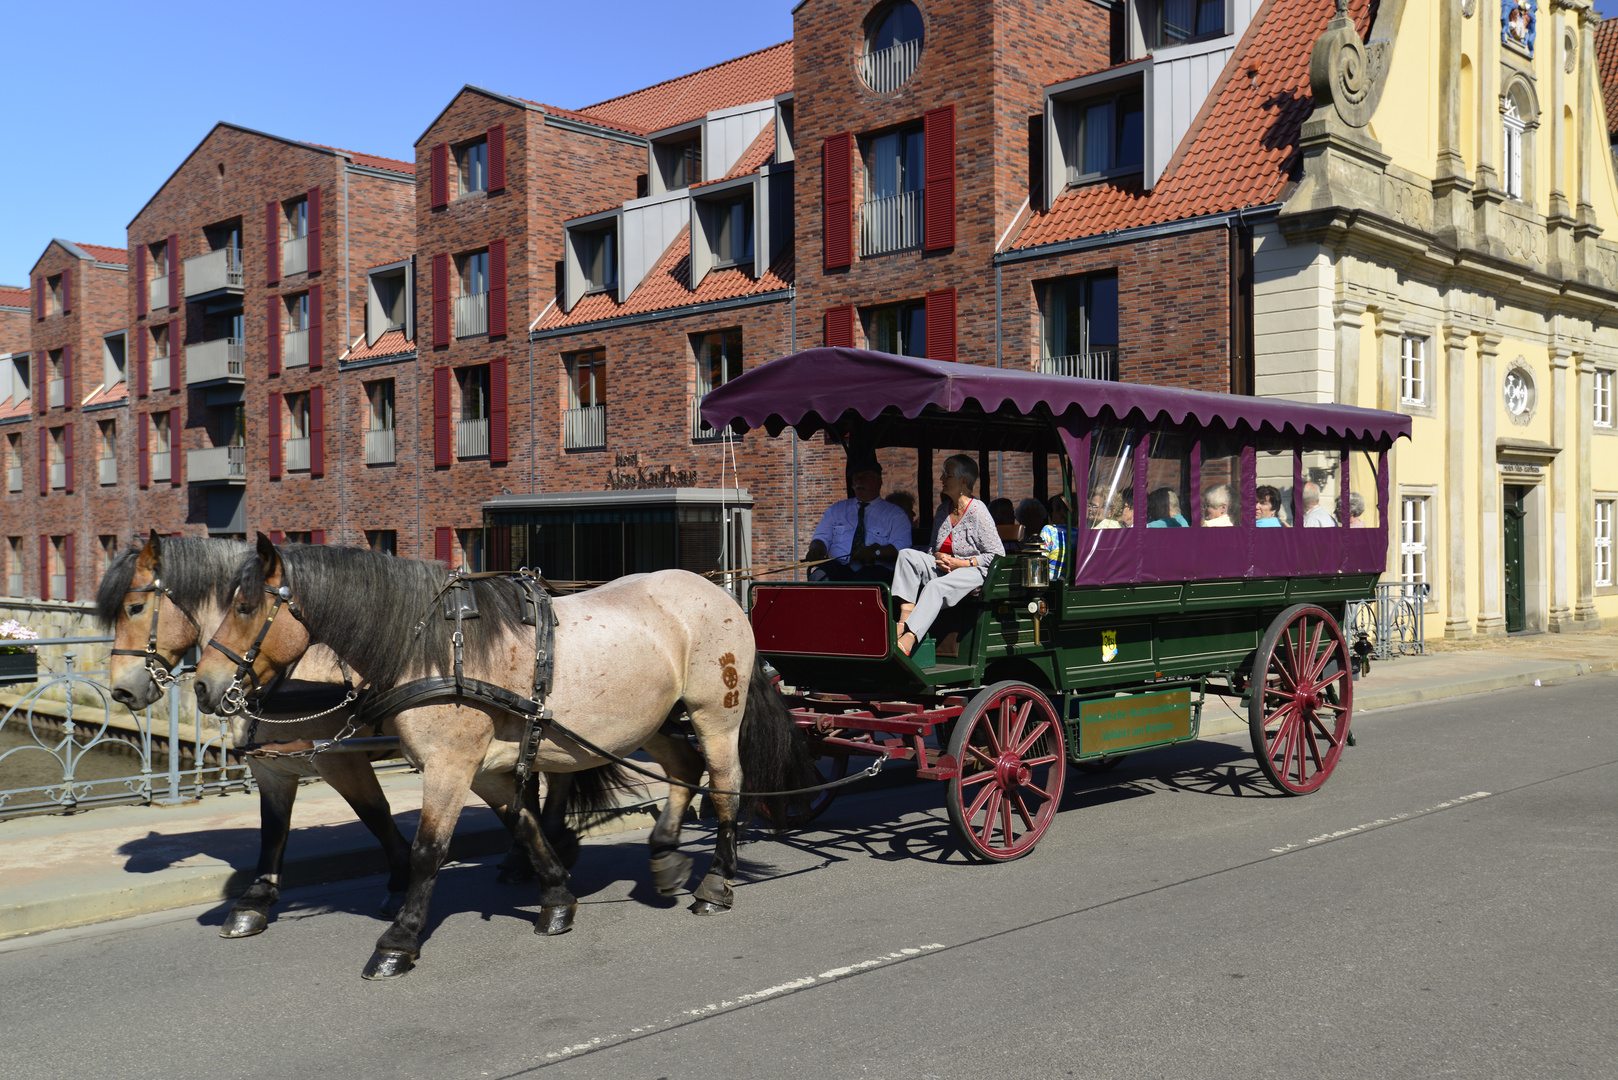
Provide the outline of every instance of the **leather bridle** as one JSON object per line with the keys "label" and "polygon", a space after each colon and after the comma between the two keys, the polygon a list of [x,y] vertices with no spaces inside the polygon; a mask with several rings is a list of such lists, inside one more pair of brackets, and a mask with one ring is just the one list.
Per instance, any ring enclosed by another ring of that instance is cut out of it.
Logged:
{"label": "leather bridle", "polygon": [[178,664],[181,657],[177,656],[171,661],[157,647],[162,600],[167,599],[191,624],[199,640],[201,635],[200,623],[185,606],[178,601],[158,576],[149,585],[129,588],[128,593],[145,593],[154,594],[156,598],[147,643],[144,649],[111,649],[111,655],[140,656],[144,658],[146,670],[160,691],[166,691],[177,680],[171,669]]}
{"label": "leather bridle", "polygon": [[244,676],[251,680],[252,686],[256,688],[260,685],[253,667],[260,653],[262,645],[283,605],[301,623],[305,622],[292,596],[289,586],[284,584],[278,587],[264,586],[263,592],[275,598],[253,641],[244,654],[239,655],[219,642],[217,636],[210,639],[207,647],[218,651],[237,666],[231,682],[221,696],[219,710],[222,715],[235,715],[246,706],[246,691],[243,685]]}

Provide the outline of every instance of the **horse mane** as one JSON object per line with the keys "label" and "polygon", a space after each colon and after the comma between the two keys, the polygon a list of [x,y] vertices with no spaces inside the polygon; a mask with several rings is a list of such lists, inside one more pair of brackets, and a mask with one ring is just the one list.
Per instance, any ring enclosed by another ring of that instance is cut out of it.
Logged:
{"label": "horse mane", "polygon": [[[186,537],[162,540],[162,579],[173,600],[192,613],[205,606],[223,607],[229,603],[238,565],[243,555],[252,552],[252,546],[238,540]],[[99,586],[95,602],[97,619],[103,628],[109,629],[115,626],[132,583],[138,559],[145,545],[145,541],[137,541],[115,556]]]}
{"label": "horse mane", "polygon": [[[400,557],[354,547],[292,544],[277,546],[283,565],[283,582],[289,586],[313,642],[327,645],[377,689],[395,686],[407,675],[447,672],[452,667],[454,622],[443,617],[441,592],[447,576],[442,563]],[[465,660],[471,667],[491,658],[509,633],[523,631],[521,587],[509,578],[470,581],[480,615],[463,623]],[[246,597],[262,596],[265,575],[255,552],[242,560],[231,584]],[[425,616],[425,625],[418,636],[414,628]]]}

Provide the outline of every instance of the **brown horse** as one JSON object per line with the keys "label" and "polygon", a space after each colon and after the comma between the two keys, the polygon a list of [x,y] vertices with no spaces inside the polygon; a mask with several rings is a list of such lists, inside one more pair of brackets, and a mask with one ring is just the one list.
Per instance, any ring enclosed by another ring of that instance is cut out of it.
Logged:
{"label": "brown horse", "polygon": [[[682,570],[627,577],[554,602],[556,664],[546,703],[560,725],[615,756],[645,749],[673,779],[695,785],[708,771],[719,826],[712,866],[696,890],[692,911],[714,915],[732,906],[740,803],[744,771],[753,791],[793,789],[816,783],[811,755],[758,663],[748,619],[728,593]],[[230,610],[200,662],[194,684],[200,708],[212,712],[229,703],[245,679],[259,683],[294,664],[313,644],[326,644],[376,692],[451,672],[455,651],[464,647],[464,676],[526,696],[534,691],[536,629],[524,622],[524,587],[509,577],[467,581],[479,615],[460,624],[444,618],[446,579],[442,565],[347,548],[277,547],[260,534],[257,556],[243,562]],[[416,960],[437,874],[468,789],[493,802],[510,791],[525,719],[483,697],[465,696],[410,708],[393,718],[406,757],[423,771],[423,810],[411,854],[411,877],[406,899],[393,925],[381,937],[364,973],[368,979],[402,975]],[[516,830],[543,885],[536,933],[566,933],[577,909],[566,876],[528,808],[521,809]],[[691,859],[678,851],[681,822],[693,792],[674,783],[650,838],[654,884],[666,896],[682,887],[690,875]],[[588,769],[607,760],[554,729],[544,729],[533,767],[552,773]],[[671,722],[686,712],[702,749],[700,755]]]}

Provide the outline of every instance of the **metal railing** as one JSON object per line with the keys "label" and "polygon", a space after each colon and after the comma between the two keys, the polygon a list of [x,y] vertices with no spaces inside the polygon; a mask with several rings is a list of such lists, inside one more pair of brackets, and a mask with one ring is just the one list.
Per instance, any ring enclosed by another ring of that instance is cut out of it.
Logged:
{"label": "metal railing", "polygon": [[285,368],[307,366],[309,361],[309,332],[306,328],[299,330],[289,330],[283,335],[282,346],[282,363]]}
{"label": "metal railing", "polygon": [[49,381],[48,388],[48,407],[63,407],[65,399],[65,378],[54,378]]}
{"label": "metal railing", "polygon": [[563,413],[563,429],[564,449],[583,449],[600,448],[605,446],[606,409],[604,405],[565,409]]}
{"label": "metal railing", "polygon": [[169,357],[167,353],[160,356],[152,357],[149,361],[149,390],[156,391],[170,389],[170,368]]}
{"label": "metal railing", "polygon": [[246,446],[223,446],[198,449],[187,451],[187,475],[191,482],[246,480]]}
{"label": "metal railing", "polygon": [[151,309],[167,308],[169,299],[168,283],[169,279],[167,275],[152,278],[149,284],[148,303]]}
{"label": "metal railing", "polygon": [[922,39],[896,43],[888,48],[867,52],[861,59],[861,77],[868,87],[878,93],[892,92],[905,84],[911,77],[919,61]]}
{"label": "metal railing", "polygon": [[900,192],[896,195],[865,200],[860,212],[860,235],[862,256],[919,248],[922,242],[923,190]]}
{"label": "metal railing", "polygon": [[52,489],[60,489],[65,488],[67,474],[65,462],[54,462],[49,464],[49,484]]}
{"label": "metal railing", "polygon": [[305,272],[308,266],[307,249],[307,235],[283,241],[281,247],[281,274],[285,276]]}
{"label": "metal railing", "polygon": [[245,369],[245,343],[239,338],[221,338],[185,347],[185,381],[188,386],[225,380],[243,380]]}
{"label": "metal railing", "polygon": [[11,492],[20,492],[22,489],[22,466],[9,466],[7,470],[8,482],[8,490]]}
{"label": "metal railing", "polygon": [[1369,600],[1347,602],[1343,626],[1352,650],[1358,641],[1363,640],[1370,646],[1369,658],[1376,660],[1388,660],[1400,655],[1417,655],[1425,653],[1424,608],[1432,589],[1427,583],[1388,582],[1376,584],[1375,598]]}
{"label": "metal railing", "polygon": [[487,456],[489,452],[490,424],[488,417],[483,419],[460,420],[456,422],[455,440],[457,457],[461,459]]}
{"label": "metal railing", "polygon": [[243,283],[241,252],[237,249],[225,247],[185,260],[183,264],[185,293],[187,298],[221,290],[242,290]]}
{"label": "metal railing", "polygon": [[284,441],[284,466],[287,471],[309,470],[310,466],[310,438],[300,438],[288,439]]}
{"label": "metal railing", "polygon": [[116,457],[98,458],[98,482],[102,485],[116,484],[118,474]]}
{"label": "metal railing", "polygon": [[470,294],[454,297],[454,332],[456,337],[467,337],[486,333],[488,326],[488,292]]}
{"label": "metal railing", "polygon": [[1118,381],[1118,349],[1093,351],[1085,353],[1053,357],[1042,357],[1038,364],[1041,372],[1071,377],[1113,381]]}
{"label": "metal railing", "polygon": [[705,394],[699,393],[694,398],[691,409],[691,437],[693,441],[709,441],[719,438],[722,433],[710,427],[705,426],[701,414],[701,404]]}
{"label": "metal railing", "polygon": [[364,460],[366,464],[392,464],[395,460],[395,429],[366,430],[364,440]]}
{"label": "metal railing", "polygon": [[160,481],[168,482],[171,478],[171,452],[167,451],[153,452],[151,456],[151,480],[155,482]]}

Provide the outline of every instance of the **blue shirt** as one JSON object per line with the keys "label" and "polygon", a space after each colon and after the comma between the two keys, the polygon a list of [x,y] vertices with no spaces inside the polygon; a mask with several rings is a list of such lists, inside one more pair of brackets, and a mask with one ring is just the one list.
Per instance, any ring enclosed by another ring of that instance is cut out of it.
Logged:
{"label": "blue shirt", "polygon": [[[902,550],[913,546],[910,516],[900,507],[883,499],[878,499],[866,504],[865,519],[865,544],[878,546],[886,544]],[[833,503],[825,512],[812,537],[824,543],[829,558],[847,560],[851,552],[859,517],[859,501],[851,498]],[[865,564],[850,561],[849,566],[857,571]]]}

